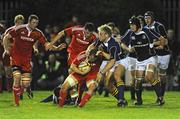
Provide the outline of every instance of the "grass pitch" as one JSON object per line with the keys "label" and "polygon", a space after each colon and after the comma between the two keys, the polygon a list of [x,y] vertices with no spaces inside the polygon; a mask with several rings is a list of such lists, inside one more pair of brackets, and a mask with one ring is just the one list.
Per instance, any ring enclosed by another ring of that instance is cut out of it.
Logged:
{"label": "grass pitch", "polygon": [[59,108],[58,106],[51,103],[39,103],[39,101],[50,94],[51,94],[51,92],[45,91],[34,91],[34,98],[30,100],[31,99],[28,99],[26,95],[24,95],[24,99],[21,103],[20,107],[14,107],[12,101],[12,94],[10,93],[5,92],[2,94],[0,94],[0,119],[180,119],[180,92],[167,92],[166,95],[166,103],[163,107],[156,106],[155,101],[155,93],[151,91],[144,91],[143,94],[143,101],[144,101],[142,106],[134,106],[130,100],[130,93],[128,92],[125,93],[126,98],[128,101],[128,107],[122,108],[116,106],[116,101],[113,97],[105,98],[102,96],[96,95],[88,102],[86,106],[82,108],[78,108],[73,106],[66,106],[63,108]]}

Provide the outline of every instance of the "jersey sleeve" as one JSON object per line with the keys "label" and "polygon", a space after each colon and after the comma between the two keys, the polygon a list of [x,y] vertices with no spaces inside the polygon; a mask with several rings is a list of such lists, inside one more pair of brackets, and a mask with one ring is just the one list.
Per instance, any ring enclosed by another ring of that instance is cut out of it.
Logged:
{"label": "jersey sleeve", "polygon": [[69,27],[71,28],[66,28],[64,31],[67,36],[72,36],[73,32],[73,29],[72,31],[73,27]]}
{"label": "jersey sleeve", "polygon": [[131,30],[127,30],[125,34],[121,37],[121,42],[127,45],[128,46],[130,42],[130,34],[132,33]]}
{"label": "jersey sleeve", "polygon": [[86,54],[85,56],[85,51],[82,52],[78,55],[77,56],[73,61],[72,64],[77,65],[79,65],[83,60],[84,59],[85,59]]}
{"label": "jersey sleeve", "polygon": [[79,61],[77,57],[78,57],[78,56],[73,60],[72,64],[77,65],[81,64],[80,63],[80,59]]}
{"label": "jersey sleeve", "polygon": [[145,29],[144,32],[146,33],[148,38],[149,38],[151,44],[152,43],[153,43],[155,39],[159,39],[160,36],[161,35],[156,33],[151,30],[147,29]]}
{"label": "jersey sleeve", "polygon": [[93,43],[94,46],[97,47],[101,44],[101,41],[99,39],[95,39]]}
{"label": "jersey sleeve", "polygon": [[46,42],[47,41],[43,33],[41,31],[38,39],[41,44],[44,45]]}
{"label": "jersey sleeve", "polygon": [[12,37],[16,37],[17,35],[18,34],[16,29],[13,29],[9,31],[9,33],[11,36]]}
{"label": "jersey sleeve", "polygon": [[163,25],[159,25],[158,29],[160,34],[164,37],[167,38],[167,35],[165,27]]}
{"label": "jersey sleeve", "polygon": [[110,55],[110,59],[116,59],[118,55],[117,54],[117,50],[116,46],[112,46],[109,51]]}

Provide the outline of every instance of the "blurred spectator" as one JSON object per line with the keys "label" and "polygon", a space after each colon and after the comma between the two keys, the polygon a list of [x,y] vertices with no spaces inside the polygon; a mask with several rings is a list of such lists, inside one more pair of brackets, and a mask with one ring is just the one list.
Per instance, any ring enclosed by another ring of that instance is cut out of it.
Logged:
{"label": "blurred spectator", "polygon": [[54,34],[58,34],[60,30],[59,26],[58,25],[54,25],[53,28],[53,32]]}
{"label": "blurred spectator", "polygon": [[45,28],[44,33],[48,41],[49,41],[50,37],[50,35],[53,31],[53,29],[51,25],[47,24]]}
{"label": "blurred spectator", "polygon": [[177,78],[176,82],[178,83],[178,90],[180,90],[180,54],[177,58],[176,63],[176,77],[177,75],[176,79]]}
{"label": "blurred spectator", "polygon": [[45,66],[44,73],[43,73],[38,81],[38,85],[40,88],[41,89],[52,89],[60,84],[64,81],[64,76],[60,71],[61,66],[61,62],[57,61],[55,56],[54,54],[50,54],[48,60],[49,61],[45,61]]}
{"label": "blurred spectator", "polygon": [[0,22],[0,93],[2,93],[3,89],[2,91],[3,85],[3,79],[4,73],[3,60],[2,55],[4,51],[4,50],[2,42],[2,37],[4,36],[2,36],[5,30],[5,22],[1,21]]}
{"label": "blurred spectator", "polygon": [[111,27],[112,31],[112,35],[118,43],[119,41],[120,43],[120,37],[121,37],[119,28],[116,26],[114,22],[110,22],[106,24]]}

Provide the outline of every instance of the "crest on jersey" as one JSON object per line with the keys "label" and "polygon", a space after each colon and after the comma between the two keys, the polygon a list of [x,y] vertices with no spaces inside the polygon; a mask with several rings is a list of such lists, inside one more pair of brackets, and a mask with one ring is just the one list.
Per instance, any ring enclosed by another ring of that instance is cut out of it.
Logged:
{"label": "crest on jersey", "polygon": [[155,29],[155,26],[151,26],[150,29],[153,29],[151,30]]}
{"label": "crest on jersey", "polygon": [[131,36],[131,39],[134,40],[135,40],[135,36]]}
{"label": "crest on jersey", "polygon": [[146,36],[144,35],[142,35],[142,39],[146,39]]}

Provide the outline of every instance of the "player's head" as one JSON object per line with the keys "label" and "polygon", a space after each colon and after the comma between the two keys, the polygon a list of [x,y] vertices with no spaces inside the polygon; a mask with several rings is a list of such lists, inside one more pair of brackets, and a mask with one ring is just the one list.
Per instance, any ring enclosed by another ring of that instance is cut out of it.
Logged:
{"label": "player's head", "polygon": [[137,17],[140,21],[141,25],[142,28],[144,25],[144,17],[142,15],[138,15]]}
{"label": "player's head", "polygon": [[134,32],[135,32],[139,31],[137,30],[141,28],[140,20],[136,17],[134,16],[132,16],[129,20],[130,29]]}
{"label": "player's head", "polygon": [[96,61],[97,59],[97,55],[96,55],[98,50],[96,49],[92,49],[89,51],[89,55],[87,56],[88,60],[88,62],[92,63]]}
{"label": "player's head", "polygon": [[90,22],[87,22],[84,27],[85,31],[84,29],[85,37],[87,38],[91,37],[92,34],[95,30],[94,24]]}
{"label": "player's head", "polygon": [[144,18],[144,19],[147,25],[151,25],[153,23],[154,19],[154,13],[151,11],[147,11],[146,13],[145,11]]}
{"label": "player's head", "polygon": [[107,25],[111,27],[112,30],[116,27],[114,22],[108,22]]}
{"label": "player's head", "polygon": [[24,24],[24,16],[20,14],[18,15],[16,15],[14,19],[15,26],[16,25],[20,25]]}
{"label": "player's head", "polygon": [[113,37],[118,37],[116,36],[120,34],[120,32],[118,28],[118,26],[117,28],[114,22],[110,22],[106,24],[111,27],[112,31]]}
{"label": "player's head", "polygon": [[38,25],[39,21],[39,19],[37,15],[30,15],[28,19],[28,23],[31,29],[35,29]]}
{"label": "player's head", "polygon": [[105,24],[106,25],[103,25],[99,27],[98,28],[98,36],[100,40],[100,41],[105,42],[107,39],[108,41],[108,37],[109,39],[112,35],[112,31],[111,27]]}

